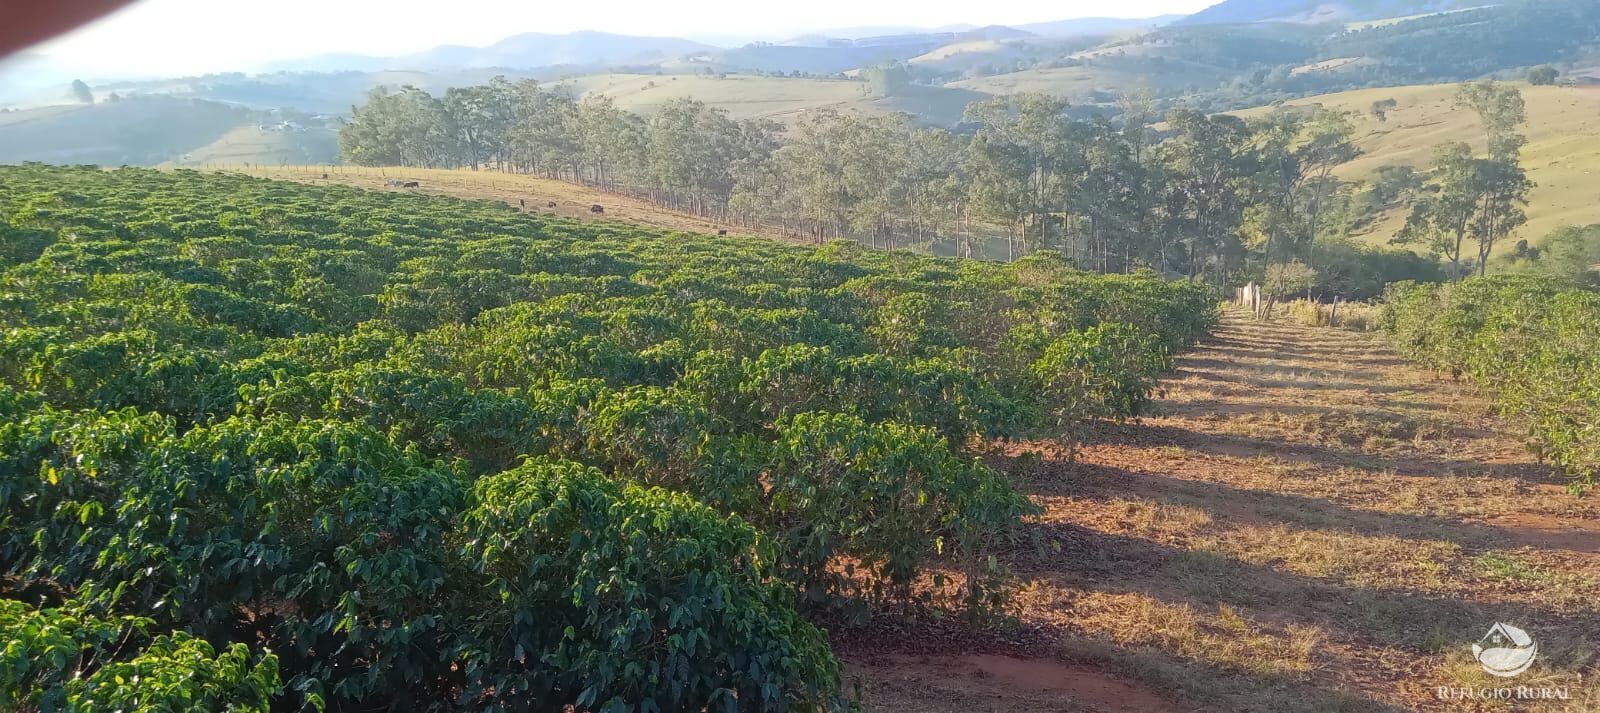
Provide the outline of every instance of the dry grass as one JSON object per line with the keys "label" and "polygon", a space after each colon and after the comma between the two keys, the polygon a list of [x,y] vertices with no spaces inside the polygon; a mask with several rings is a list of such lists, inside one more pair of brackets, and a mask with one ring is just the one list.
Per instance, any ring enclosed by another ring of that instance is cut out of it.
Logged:
{"label": "dry grass", "polygon": [[[1519,83],[1527,103],[1528,121],[1523,130],[1529,141],[1523,152],[1523,164],[1536,187],[1530,194],[1527,224],[1517,236],[1537,240],[1559,226],[1600,223],[1600,201],[1595,200],[1594,175],[1600,164],[1600,87],[1534,87]],[[1338,169],[1341,178],[1356,180],[1371,178],[1381,166],[1395,164],[1424,168],[1438,146],[1455,141],[1468,141],[1481,149],[1484,139],[1475,114],[1454,108],[1453,97],[1458,85],[1448,84],[1354,90],[1296,100],[1287,103],[1298,106],[1320,105],[1349,111],[1357,127],[1357,143],[1363,150],[1362,156]],[[1406,210],[1400,208],[1383,214],[1358,238],[1370,243],[1385,243],[1404,225]],[[1386,112],[1386,121],[1380,121],[1368,112],[1373,102],[1393,98],[1399,105]],[[1511,250],[1516,240],[1504,240],[1496,251]],[[1266,109],[1254,109],[1239,113],[1247,116],[1261,113]]]}
{"label": "dry grass", "polygon": [[1203,662],[1217,667],[1258,674],[1299,676],[1314,670],[1313,654],[1325,635],[1319,627],[1294,624],[1272,625],[1250,619],[1225,603],[1207,611],[1187,604],[1166,602],[1145,594],[1115,595],[1096,593],[1074,599],[1071,605],[1084,624],[1083,633],[1127,647],[1145,647]]}
{"label": "dry grass", "polygon": [[[1413,711],[1501,710],[1437,698],[1436,687],[1489,684],[1468,649],[1497,620],[1525,627],[1541,644],[1540,660],[1518,685],[1567,685],[1571,700],[1527,703],[1516,710],[1577,712],[1600,701],[1600,501],[1574,498],[1491,417],[1476,393],[1408,368],[1371,335],[1284,323],[1255,323],[1234,314],[1217,339],[1179,362],[1158,417],[1107,432],[1071,465],[1053,457],[1020,457],[1028,476],[1017,480],[1046,512],[1032,527],[1045,547],[1016,551],[1008,562],[1024,583],[1017,600],[1017,634],[974,635],[963,647],[993,647],[1020,658],[1067,659],[1159,696],[1178,711]],[[1004,710],[1005,686],[939,669],[937,690],[969,709]],[[860,667],[874,710],[925,711],[930,696],[882,683],[871,664]],[[1027,709],[1113,709],[1063,693],[1026,702]],[[1020,444],[1004,452],[1057,454],[1051,444]]]}
{"label": "dry grass", "polygon": [[1327,305],[1305,299],[1290,301],[1284,305],[1284,313],[1292,323],[1304,326],[1327,326],[1364,332],[1376,330],[1381,306],[1373,303],[1357,302],[1342,302],[1337,305]]}
{"label": "dry grass", "polygon": [[[579,184],[519,174],[461,169],[373,168],[350,166],[290,166],[226,165],[213,168],[260,177],[323,185],[344,185],[376,190],[408,190],[460,198],[499,201],[531,212],[589,221],[597,217],[589,211],[592,205],[604,207],[602,219],[671,230],[714,234],[722,230],[735,235],[748,235],[787,240],[773,232],[722,224],[697,216],[661,208],[647,201],[610,193]],[[421,185],[418,189],[397,189],[384,185],[390,179],[415,180]]]}

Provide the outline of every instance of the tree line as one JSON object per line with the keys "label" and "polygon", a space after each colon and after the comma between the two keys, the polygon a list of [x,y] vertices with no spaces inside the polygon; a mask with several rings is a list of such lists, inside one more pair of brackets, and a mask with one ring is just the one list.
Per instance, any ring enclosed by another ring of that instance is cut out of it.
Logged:
{"label": "tree line", "polygon": [[[882,248],[920,248],[1015,259],[1040,250],[1059,251],[1081,268],[1116,273],[1146,268],[1219,282],[1258,277],[1274,262],[1321,274],[1331,289],[1351,266],[1329,262],[1353,252],[1340,242],[1367,219],[1401,199],[1443,191],[1403,182],[1347,182],[1332,169],[1359,156],[1350,115],[1321,107],[1281,107],[1249,119],[1179,108],[1161,116],[1151,95],[1123,96],[1116,117],[1072,118],[1064,100],[1033,93],[972,102],[955,130],[918,126],[908,114],[874,115],[824,109],[807,112],[786,127],[764,119],[739,119],[695,99],[672,99],[647,117],[624,110],[603,94],[576,98],[564,88],[498,78],[486,85],[448,89],[441,98],[412,87],[374,90],[340,133],[343,156],[353,164],[494,169],[580,182],[733,224],[773,226],[785,233],[822,241],[845,237]],[[1490,244],[1517,224],[1512,208],[1526,197],[1512,186],[1496,189],[1494,226],[1484,234]],[[1474,90],[1502,103],[1517,90],[1486,83]],[[1356,259],[1404,261],[1397,250]],[[1436,184],[1447,185],[1449,168],[1440,166]],[[1505,164],[1504,146],[1486,160]]]}

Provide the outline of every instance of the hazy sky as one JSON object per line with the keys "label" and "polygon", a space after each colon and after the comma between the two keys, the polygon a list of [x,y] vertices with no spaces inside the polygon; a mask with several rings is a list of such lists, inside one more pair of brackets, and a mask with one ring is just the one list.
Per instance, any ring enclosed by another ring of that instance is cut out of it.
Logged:
{"label": "hazy sky", "polygon": [[102,73],[169,75],[247,69],[262,62],[333,52],[400,54],[443,44],[484,45],[515,33],[599,30],[624,34],[681,36],[704,40],[728,37],[782,38],[817,29],[875,25],[930,27],[951,24],[1012,24],[1098,16],[1134,18],[1197,11],[1219,0],[822,0],[604,0],[596,2],[504,0],[145,0],[96,23],[34,49],[71,66]]}

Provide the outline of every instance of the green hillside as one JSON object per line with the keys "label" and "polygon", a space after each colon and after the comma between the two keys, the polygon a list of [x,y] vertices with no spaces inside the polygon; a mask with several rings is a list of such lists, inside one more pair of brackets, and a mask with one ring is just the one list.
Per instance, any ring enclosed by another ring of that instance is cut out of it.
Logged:
{"label": "green hillside", "polygon": [[1441,11],[1484,6],[1494,4],[1480,0],[1225,0],[1177,22],[1186,25],[1228,23],[1276,22],[1347,22],[1422,15]]}
{"label": "green hillside", "polygon": [[109,165],[151,165],[178,158],[185,153],[217,141],[239,127],[254,124],[257,113],[216,102],[160,97],[151,97],[86,104],[61,105],[0,113],[0,164],[33,161],[60,163],[95,163]]}
{"label": "green hillside", "polygon": [[1183,61],[1161,62],[1162,71],[1153,71],[1151,66],[1134,61],[1117,58],[1099,61],[1090,65],[1026,70],[952,82],[947,86],[992,95],[1027,93],[1040,93],[1065,98],[1077,104],[1109,102],[1121,93],[1146,88],[1163,95],[1177,94],[1213,88],[1230,75],[1225,71],[1197,63]]}
{"label": "green hillside", "polygon": [[913,85],[898,88],[888,96],[872,95],[868,83],[856,80],[792,78],[745,75],[696,75],[602,74],[565,79],[558,84],[570,87],[580,96],[591,94],[609,96],[620,108],[647,115],[670,100],[691,98],[726,111],[735,119],[764,118],[787,121],[808,110],[821,109],[858,110],[871,114],[907,112],[930,124],[951,125],[959,121],[967,103],[985,98],[989,95],[959,87],[936,87]]}
{"label": "green hillside", "polygon": [[257,125],[250,124],[238,127],[208,144],[185,152],[169,162],[181,166],[253,164],[329,164],[339,161],[338,132],[328,127],[313,127],[298,129],[265,129]]}
{"label": "green hillside", "polygon": [[691,98],[725,109],[736,118],[772,117],[812,108],[864,101],[867,87],[863,82],[844,80],[785,78],[745,75],[728,75],[724,77],[692,74],[661,75],[645,74],[598,74],[563,80],[560,84],[571,87],[579,95],[603,95],[612,98],[620,108],[645,114],[674,99]]}
{"label": "green hillside", "polygon": [[[1527,104],[1528,122],[1522,129],[1529,141],[1523,152],[1523,164],[1536,187],[1529,196],[1528,222],[1518,236],[1535,242],[1560,226],[1600,224],[1600,92],[1600,87],[1529,87],[1521,86]],[[1364,155],[1339,169],[1341,177],[1358,180],[1371,178],[1379,168],[1392,164],[1424,168],[1437,148],[1446,142],[1467,141],[1482,150],[1483,138],[1474,113],[1454,108],[1453,97],[1458,85],[1426,85],[1345,92],[1290,102],[1291,107],[1317,105],[1349,111],[1357,127],[1357,141]],[[1359,237],[1373,243],[1387,242],[1405,223],[1405,209],[1396,209],[1382,215]],[[1374,101],[1393,100],[1397,105],[1384,111],[1383,121],[1370,112]],[[1498,249],[1510,250],[1516,241],[1505,241]],[[1239,113],[1251,117],[1267,110],[1259,109]]]}

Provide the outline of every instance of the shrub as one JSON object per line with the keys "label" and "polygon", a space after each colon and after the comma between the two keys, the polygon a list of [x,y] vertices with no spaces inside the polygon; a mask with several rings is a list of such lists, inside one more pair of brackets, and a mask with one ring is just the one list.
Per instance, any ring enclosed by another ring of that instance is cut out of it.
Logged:
{"label": "shrub", "polygon": [[1070,453],[1074,454],[1093,419],[1120,420],[1140,416],[1149,409],[1159,374],[1169,366],[1169,358],[1153,345],[1153,337],[1127,324],[1106,324],[1066,335],[1052,342],[1043,355],[1030,367],[1038,380],[1038,388]]}
{"label": "shrub", "polygon": [[1396,284],[1388,293],[1381,321],[1402,354],[1434,370],[1468,377],[1494,395],[1502,413],[1527,429],[1530,450],[1571,477],[1574,489],[1591,486],[1600,470],[1600,322],[1600,294],[1554,279],[1519,277],[1472,278],[1453,285]]}
{"label": "shrub", "polygon": [[[794,614],[794,592],[855,604],[906,601],[922,582],[962,570],[971,607],[993,609],[1006,588],[993,553],[1032,507],[1000,475],[970,460],[998,438],[1048,436],[1057,422],[1120,418],[1142,407],[1132,364],[1161,363],[1216,325],[1216,298],[1205,286],[1144,274],[1092,276],[1043,251],[1013,266],[833,244],[818,249],[565,221],[482,203],[176,171],[0,167],[0,576],[52,581],[106,613],[147,615],[159,631],[185,632],[226,653],[235,642],[272,650],[288,683],[275,708],[325,701],[330,708],[509,707],[810,708],[832,706],[839,684],[825,641]],[[1038,363],[1059,339],[1104,336],[1091,371],[1107,388],[1047,414]],[[1136,324],[1144,338],[1111,340],[1108,324]],[[492,539],[516,550],[502,558],[479,548]],[[491,637],[507,621],[524,641]],[[463,536],[468,512],[478,517],[474,539]],[[537,702],[511,691],[546,690]]]}
{"label": "shrub", "polygon": [[836,706],[839,668],[821,632],[795,615],[784,589],[773,581],[766,546],[752,528],[675,493],[618,484],[597,470],[567,462],[533,460],[522,467],[480,480],[473,491],[476,503],[463,520],[467,559],[486,576],[493,601],[474,604],[462,650],[468,684],[462,699],[528,700],[539,710],[561,711],[566,703],[592,710],[811,710]]}
{"label": "shrub", "polygon": [[450,567],[442,536],[465,496],[455,476],[433,470],[366,428],[334,422],[236,419],[176,436],[169,422],[125,412],[97,417],[48,413],[0,431],[0,458],[17,476],[1,494],[12,536],[0,548],[24,575],[53,577],[69,587],[94,587],[100,601],[158,613],[162,620],[219,641],[242,635],[280,652],[293,691],[358,700],[426,683],[440,649],[441,623],[434,605]]}
{"label": "shrub", "polygon": [[239,713],[268,713],[272,697],[281,689],[275,656],[251,652],[244,644],[233,644],[218,652],[208,643],[181,632],[149,638],[150,620],[134,617],[102,618],[91,616],[81,604],[36,611],[19,601],[0,599],[0,710],[29,709],[52,711],[233,711]]}
{"label": "shrub", "polygon": [[[869,423],[852,414],[799,414],[780,421],[767,472],[766,502],[748,517],[766,528],[778,542],[790,579],[802,585],[809,600],[820,601],[830,594],[859,592],[869,597],[909,601],[912,581],[926,559],[942,552],[953,554],[973,576],[968,580],[970,605],[991,602],[993,582],[978,568],[979,561],[986,563],[989,544],[1014,532],[1022,517],[1035,511],[1029,500],[1014,491],[997,471],[952,456],[946,443],[931,430],[894,423]],[[830,567],[841,555],[854,562],[862,580],[853,580],[854,570],[839,572]]]}

